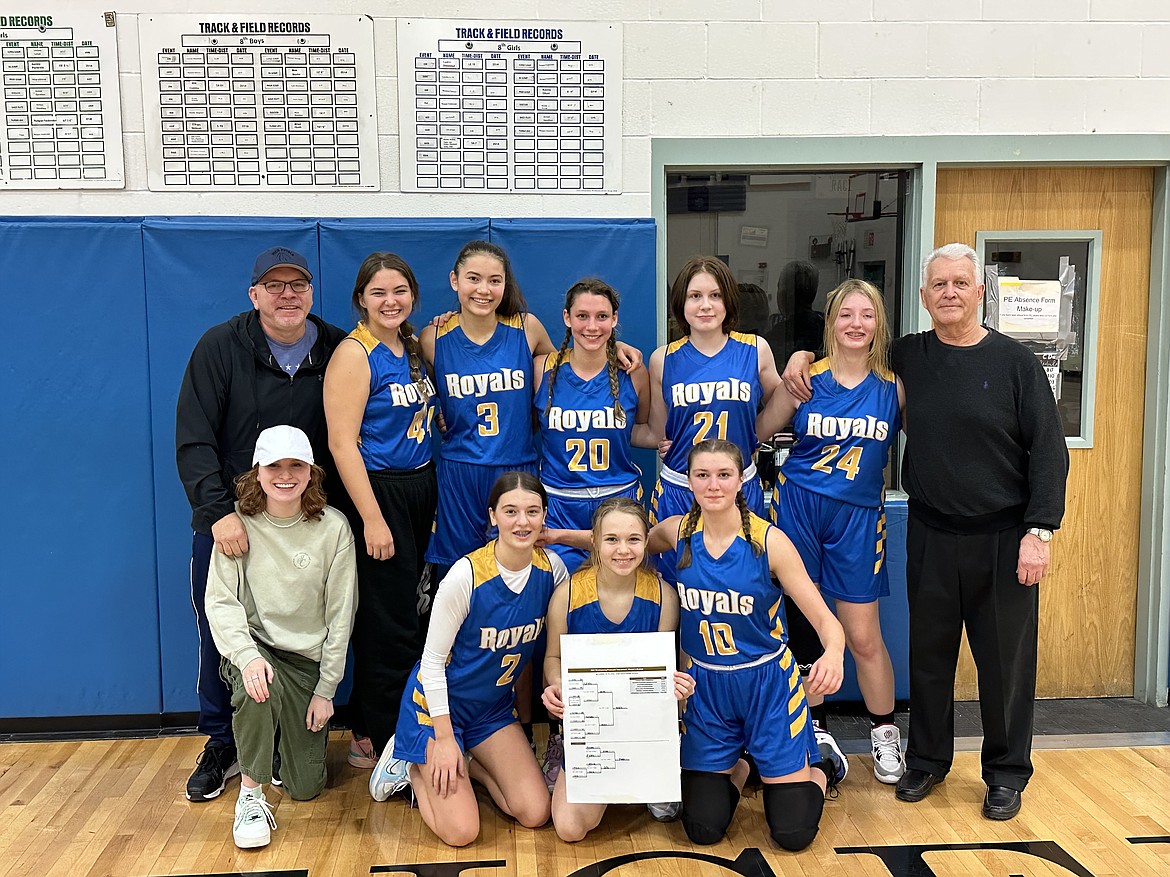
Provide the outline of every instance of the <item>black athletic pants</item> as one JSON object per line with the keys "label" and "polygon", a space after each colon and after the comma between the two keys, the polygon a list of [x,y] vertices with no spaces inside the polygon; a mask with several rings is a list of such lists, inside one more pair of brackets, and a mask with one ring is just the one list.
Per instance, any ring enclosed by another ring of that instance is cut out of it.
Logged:
{"label": "black athletic pants", "polygon": [[368,471],[371,486],[393,538],[395,553],[389,560],[373,560],[366,551],[362,519],[354,513],[351,523],[356,544],[358,603],[351,643],[354,657],[352,694],[349,701],[350,719],[355,733],[370,738],[376,750],[381,751],[395,730],[402,694],[410,672],[421,656],[425,635],[425,619],[421,616],[429,611],[429,599],[421,606],[419,591],[424,565],[424,555],[431,533],[438,496],[433,462],[418,470]]}
{"label": "black athletic pants", "polygon": [[954,682],[961,635],[964,625],[978,672],[980,708],[983,728],[982,772],[984,783],[1023,790],[1032,774],[1031,751],[1037,663],[1038,587],[1020,585],[1017,578],[1018,551],[1023,528],[1015,527],[987,534],[955,534],[926,525],[911,509],[908,522],[907,549],[910,655],[910,716],[906,766],[944,777],[952,765],[954,750]]}

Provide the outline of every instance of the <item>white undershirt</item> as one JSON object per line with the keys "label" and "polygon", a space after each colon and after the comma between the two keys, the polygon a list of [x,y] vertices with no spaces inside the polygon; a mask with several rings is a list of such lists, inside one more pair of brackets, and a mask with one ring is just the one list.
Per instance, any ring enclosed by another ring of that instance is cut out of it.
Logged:
{"label": "white undershirt", "polygon": [[[430,623],[418,675],[427,701],[428,712],[432,717],[446,715],[450,712],[447,693],[446,664],[457,634],[468,617],[473,586],[473,572],[471,561],[464,556],[454,564],[440,583],[432,609]],[[532,568],[530,564],[517,572],[498,565],[501,578],[508,589],[517,595],[523,592]],[[555,587],[568,580],[569,574],[564,564],[556,554],[550,551],[546,553],[550,562]]]}

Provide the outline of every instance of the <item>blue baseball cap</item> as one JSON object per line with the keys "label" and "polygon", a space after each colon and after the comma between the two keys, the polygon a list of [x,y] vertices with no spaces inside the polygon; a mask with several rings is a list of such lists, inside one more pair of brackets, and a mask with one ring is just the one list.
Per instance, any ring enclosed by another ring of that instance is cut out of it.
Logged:
{"label": "blue baseball cap", "polygon": [[307,261],[303,255],[291,249],[284,247],[273,247],[262,252],[256,259],[252,272],[251,285],[256,285],[265,274],[276,267],[290,267],[301,271],[307,280],[312,280],[312,275],[309,270]]}

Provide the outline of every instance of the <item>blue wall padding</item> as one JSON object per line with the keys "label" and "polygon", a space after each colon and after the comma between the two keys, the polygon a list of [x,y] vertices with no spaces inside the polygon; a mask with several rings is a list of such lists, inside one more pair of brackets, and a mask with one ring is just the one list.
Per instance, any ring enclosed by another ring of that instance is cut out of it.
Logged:
{"label": "blue wall padding", "polygon": [[420,302],[410,318],[417,332],[434,315],[457,308],[455,295],[449,283],[449,273],[460,248],[469,241],[489,238],[489,219],[474,219],[330,219],[319,222],[321,277],[325,319],[346,330],[355,326],[355,317],[350,306],[356,273],[366,256],[374,252],[389,251],[402,257],[414,272],[420,288]]}
{"label": "blue wall padding", "polygon": [[[174,412],[180,382],[191,351],[205,330],[252,306],[247,297],[252,262],[261,250],[280,244],[304,253],[314,273],[314,311],[344,329],[353,326],[350,301],[356,269],[369,251],[390,250],[404,257],[419,276],[422,298],[415,326],[456,304],[447,276],[462,244],[485,237],[505,247],[530,306],[560,346],[564,292],[585,275],[601,276],[621,293],[620,336],[649,355],[656,343],[655,226],[651,220],[326,219],[195,217],[10,218],[0,218],[0,294],[22,339],[9,345],[0,379],[7,416],[0,443],[15,490],[4,543],[7,568],[0,593],[0,718],[155,714],[194,711],[197,643],[189,590],[190,510],[175,469]],[[887,507],[892,595],[881,610],[902,699],[905,693],[904,505]],[[649,483],[654,470],[652,453],[639,459]]]}
{"label": "blue wall padding", "polygon": [[[651,219],[507,219],[491,221],[492,240],[507,252],[530,309],[544,324],[555,348],[559,348],[566,332],[562,317],[566,292],[576,281],[593,275],[609,283],[620,295],[619,338],[642,351],[647,362],[658,340],[655,292],[655,262],[656,226]],[[647,502],[655,480],[655,459],[652,451],[635,451],[635,461],[642,470]]]}
{"label": "blue wall padding", "polygon": [[0,613],[0,711],[5,716],[156,713],[160,711],[158,613],[154,550],[155,530],[146,311],[139,219],[45,220],[12,217],[1,219],[0,291],[11,330],[0,375],[5,427],[0,432],[0,454],[5,462],[7,505],[3,537],[5,565]]}
{"label": "blue wall padding", "polygon": [[[273,218],[186,217],[173,219],[149,218],[142,224],[141,248],[145,263],[145,295],[148,329],[157,532],[158,629],[161,644],[163,712],[195,711],[199,705],[194,691],[198,650],[197,633],[190,595],[189,572],[192,535],[189,506],[177,474],[175,459],[175,406],[183,373],[195,344],[208,328],[253,307],[247,295],[256,254],[272,246],[285,245],[304,254],[315,277],[319,272],[316,220]],[[318,315],[323,310],[318,296],[313,309]],[[81,715],[96,711],[79,708]]]}

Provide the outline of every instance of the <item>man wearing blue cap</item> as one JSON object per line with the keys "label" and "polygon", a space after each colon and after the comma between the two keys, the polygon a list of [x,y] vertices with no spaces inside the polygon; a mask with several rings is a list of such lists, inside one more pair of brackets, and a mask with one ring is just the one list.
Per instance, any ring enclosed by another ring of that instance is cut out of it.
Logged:
{"label": "man wearing blue cap", "polygon": [[[178,471],[194,513],[191,585],[200,638],[200,658],[197,688],[200,702],[198,729],[210,737],[187,784],[186,797],[193,801],[209,801],[223,792],[225,780],[239,772],[231,724],[232,712],[230,691],[219,676],[219,655],[209,629],[203,604],[212,549],[231,557],[248,551],[247,531],[235,511],[234,478],[250,468],[257,437],[264,428],[279,424],[294,425],[306,433],[315,449],[328,449],[327,434],[322,398],[323,377],[328,359],[346,333],[312,314],[312,275],[304,256],[290,248],[276,247],[263,251],[254,262],[248,294],[254,307],[207,331],[195,347],[183,379],[177,403],[176,442]],[[331,477],[327,486],[332,494],[341,491],[339,478]],[[332,474],[331,461],[323,461],[325,469]]]}

